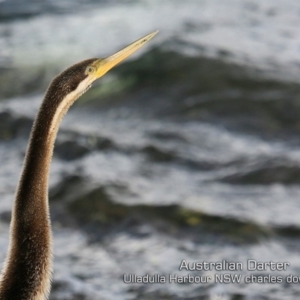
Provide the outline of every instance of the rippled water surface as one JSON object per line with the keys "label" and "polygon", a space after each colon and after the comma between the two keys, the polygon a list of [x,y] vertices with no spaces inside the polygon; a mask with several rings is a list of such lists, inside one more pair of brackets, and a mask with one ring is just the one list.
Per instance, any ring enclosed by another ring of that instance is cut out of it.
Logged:
{"label": "rippled water surface", "polygon": [[[300,277],[299,232],[300,199],[299,80],[300,50],[299,46],[300,4],[292,0],[260,1],[217,0],[155,1],[27,1],[26,5],[21,1],[0,1],[0,227],[0,260],[4,259],[7,247],[11,207],[23,160],[30,128],[47,86],[53,76],[70,64],[85,58],[108,55],[141,36],[157,29],[161,32],[140,52],[107,75],[78,101],[64,119],[57,139],[50,177],[50,203],[54,237],[54,281],[50,299],[244,299],[299,299],[299,283],[286,283],[286,277],[292,274],[296,279]],[[241,283],[222,284],[213,279],[208,283],[124,283],[124,274],[158,276],[189,275],[214,278],[223,273],[242,275]],[[194,271],[178,270],[182,260],[193,262],[242,262],[243,271]],[[264,262],[286,262],[290,264],[286,270],[246,270],[248,259]],[[282,283],[245,283],[246,276],[282,276]]]}

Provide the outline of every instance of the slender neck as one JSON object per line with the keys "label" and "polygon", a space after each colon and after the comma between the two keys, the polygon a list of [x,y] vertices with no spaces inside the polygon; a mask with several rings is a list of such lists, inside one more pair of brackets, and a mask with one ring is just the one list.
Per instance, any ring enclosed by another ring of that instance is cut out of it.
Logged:
{"label": "slender neck", "polygon": [[59,101],[54,105],[49,106],[49,100],[46,95],[33,126],[22,173],[19,185],[17,191],[12,216],[10,232],[11,236],[10,240],[9,251],[0,283],[0,300],[11,300],[15,299],[30,300],[42,300],[46,299],[50,289],[52,266],[51,225],[50,223],[48,201],[48,182],[50,165],[52,158],[54,144],[58,128],[61,120],[69,106],[63,109],[59,110]]}

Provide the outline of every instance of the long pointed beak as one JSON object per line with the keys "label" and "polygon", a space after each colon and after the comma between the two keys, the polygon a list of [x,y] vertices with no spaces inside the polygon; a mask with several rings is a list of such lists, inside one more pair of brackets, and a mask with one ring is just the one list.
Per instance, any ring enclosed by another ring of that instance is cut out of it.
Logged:
{"label": "long pointed beak", "polygon": [[95,62],[94,64],[96,68],[95,76],[95,80],[96,79],[102,76],[111,69],[136,51],[140,48],[145,44],[158,33],[158,30],[145,36],[132,43],[126,47],[114,54],[104,59],[100,59]]}

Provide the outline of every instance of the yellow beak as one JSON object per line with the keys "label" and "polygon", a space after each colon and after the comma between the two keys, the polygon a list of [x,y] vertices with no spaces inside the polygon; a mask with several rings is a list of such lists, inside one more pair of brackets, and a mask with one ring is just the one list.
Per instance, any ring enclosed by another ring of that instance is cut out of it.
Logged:
{"label": "yellow beak", "polygon": [[125,59],[139,49],[153,37],[159,32],[157,31],[154,32],[149,34],[139,39],[121,50],[114,54],[104,59],[99,59],[95,61],[93,65],[94,65],[96,69],[94,77],[95,80],[102,76],[119,63]]}

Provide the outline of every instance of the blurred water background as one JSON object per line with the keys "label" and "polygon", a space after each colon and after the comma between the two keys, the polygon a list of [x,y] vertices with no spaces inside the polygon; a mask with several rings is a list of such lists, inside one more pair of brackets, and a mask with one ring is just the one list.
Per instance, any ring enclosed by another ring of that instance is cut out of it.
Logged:
{"label": "blurred water background", "polygon": [[[108,74],[75,104],[65,118],[58,136],[50,177],[50,202],[54,236],[54,278],[50,300],[113,299],[248,299],[298,299],[300,294],[299,284],[245,284],[222,284],[214,282],[207,284],[124,284],[122,274],[170,274],[204,276],[223,273],[214,270],[185,272],[178,270],[181,260],[217,262],[225,259],[245,264],[242,275],[300,276],[300,204],[300,79],[300,2],[289,0],[164,0],[64,1],[44,0],[0,0],[0,260],[4,259],[7,247],[11,207],[23,160],[30,128],[47,86],[53,77],[69,65],[85,58],[107,56],[140,37],[157,29],[161,32],[137,54]],[[248,271],[245,266],[248,259],[266,262],[290,262],[288,271]]]}

